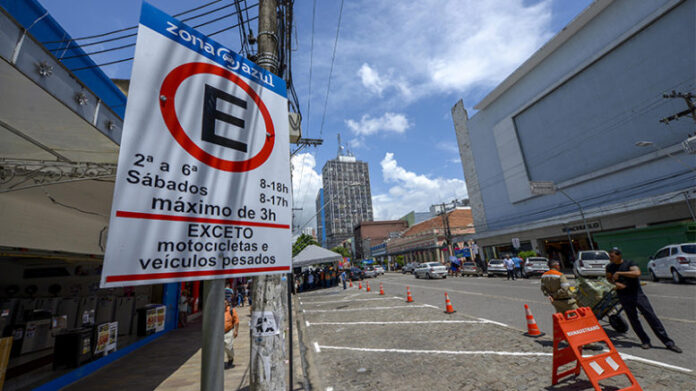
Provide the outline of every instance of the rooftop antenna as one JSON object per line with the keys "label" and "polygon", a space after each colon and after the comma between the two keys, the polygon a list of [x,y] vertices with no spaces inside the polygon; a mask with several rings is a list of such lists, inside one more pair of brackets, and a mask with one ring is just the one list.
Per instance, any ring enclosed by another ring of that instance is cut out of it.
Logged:
{"label": "rooftop antenna", "polygon": [[344,148],[341,142],[341,138],[340,133],[337,133],[338,143],[338,155],[336,156],[342,156]]}

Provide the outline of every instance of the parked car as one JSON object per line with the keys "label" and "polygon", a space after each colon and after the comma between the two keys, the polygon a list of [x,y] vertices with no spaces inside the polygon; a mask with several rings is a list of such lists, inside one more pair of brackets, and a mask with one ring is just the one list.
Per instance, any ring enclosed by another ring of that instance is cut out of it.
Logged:
{"label": "parked car", "polygon": [[475,263],[473,262],[463,262],[460,269],[462,276],[467,275],[478,275],[478,271]]}
{"label": "parked car", "polygon": [[578,276],[587,277],[603,277],[606,275],[605,268],[610,262],[608,253],[603,250],[594,250],[592,251],[582,251],[578,252],[578,258],[574,263],[573,271],[576,277]]}
{"label": "parked car", "polygon": [[413,273],[415,269],[419,264],[417,263],[408,263],[402,268],[402,272],[403,274],[408,273]]}
{"label": "parked car", "polygon": [[385,271],[384,267],[380,266],[382,265],[378,265],[374,267],[377,274],[380,275],[384,275]]}
{"label": "parked car", "polygon": [[349,271],[348,273],[350,280],[355,281],[364,279],[364,275],[363,271],[359,268],[355,267],[352,267]]}
{"label": "parked car", "polygon": [[488,277],[491,277],[497,274],[503,275],[507,275],[507,271],[505,266],[503,260],[497,259],[492,259],[488,261],[487,273]]}
{"label": "parked car", "polygon": [[524,265],[523,270],[523,274],[525,278],[529,278],[529,276],[536,275],[540,275],[544,273],[549,270],[548,259],[544,257],[528,257]]}
{"label": "parked car", "polygon": [[368,266],[363,270],[364,274],[364,277],[367,278],[373,278],[377,277],[377,273],[374,267],[372,266]]}
{"label": "parked car", "polygon": [[445,266],[437,262],[429,262],[420,264],[418,268],[413,271],[415,278],[425,278],[429,279],[434,278],[443,278],[443,279],[447,277],[447,270]]}
{"label": "parked car", "polygon": [[653,281],[657,281],[662,278],[671,278],[674,283],[681,283],[686,279],[696,279],[696,243],[683,243],[666,246],[657,251],[648,264],[648,270]]}

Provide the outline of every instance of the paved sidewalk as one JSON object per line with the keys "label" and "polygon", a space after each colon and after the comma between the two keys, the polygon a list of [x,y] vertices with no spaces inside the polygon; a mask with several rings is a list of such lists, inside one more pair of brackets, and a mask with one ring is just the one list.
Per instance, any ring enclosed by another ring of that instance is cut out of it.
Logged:
{"label": "paved sidewalk", "polygon": [[[200,390],[201,343],[201,327],[202,319],[199,318],[187,327],[171,331],[149,344],[64,389],[69,391],[96,390],[148,390],[191,391]],[[249,322],[250,318],[249,307],[237,308],[240,319],[239,337],[234,341],[235,359],[235,368],[225,370],[225,390],[249,390],[249,361],[250,353]],[[296,332],[295,332],[293,351],[295,372],[293,383],[295,390],[303,390],[303,377]]]}

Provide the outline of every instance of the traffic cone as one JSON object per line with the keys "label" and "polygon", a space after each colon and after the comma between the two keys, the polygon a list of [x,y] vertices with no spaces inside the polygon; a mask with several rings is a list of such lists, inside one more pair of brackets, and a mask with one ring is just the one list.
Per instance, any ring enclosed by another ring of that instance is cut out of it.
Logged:
{"label": "traffic cone", "polygon": [[414,301],[411,295],[410,289],[407,285],[407,298],[406,302],[409,303],[413,302]]}
{"label": "traffic cone", "polygon": [[359,283],[359,287],[357,287],[361,290],[362,289],[362,285],[360,281]]}
{"label": "traffic cone", "polygon": [[379,295],[385,295],[384,292],[383,288],[383,284],[381,282],[380,284],[380,288]]}
{"label": "traffic cone", "polygon": [[446,308],[445,313],[450,314],[457,312],[454,310],[447,293],[445,291]]}
{"label": "traffic cone", "polygon": [[369,284],[369,282],[366,282],[366,292],[370,292],[371,290]]}
{"label": "traffic cone", "polygon": [[525,335],[533,337],[538,337],[543,335],[540,330],[527,304],[524,305],[525,308],[528,331]]}
{"label": "traffic cone", "polygon": [[352,288],[353,286],[352,281],[353,280],[349,281],[349,287]]}

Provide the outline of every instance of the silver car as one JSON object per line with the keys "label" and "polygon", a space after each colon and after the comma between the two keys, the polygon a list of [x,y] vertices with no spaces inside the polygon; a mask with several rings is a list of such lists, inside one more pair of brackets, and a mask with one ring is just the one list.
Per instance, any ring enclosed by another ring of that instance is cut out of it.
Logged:
{"label": "silver car", "polygon": [[549,270],[548,259],[543,257],[530,257],[527,258],[523,268],[523,275],[527,278],[533,275],[541,275]]}
{"label": "silver car", "polygon": [[443,279],[447,277],[447,271],[445,266],[437,262],[430,262],[421,264],[414,271],[415,278],[425,278],[429,279],[434,278],[443,278]]}
{"label": "silver car", "polygon": [[648,264],[648,270],[653,281],[657,281],[661,278],[671,278],[674,283],[680,283],[687,279],[692,279],[696,278],[696,243],[685,243],[666,246],[657,251]]}
{"label": "silver car", "polygon": [[575,276],[590,277],[603,277],[606,275],[605,268],[610,262],[609,255],[606,251],[600,250],[594,250],[592,251],[582,251],[578,252],[578,258],[574,264],[573,271]]}
{"label": "silver car", "polygon": [[503,260],[497,259],[492,259],[488,262],[487,273],[488,277],[492,277],[494,275],[498,274],[503,275],[507,275],[507,271],[505,266]]}

